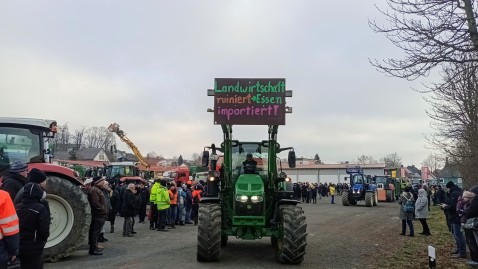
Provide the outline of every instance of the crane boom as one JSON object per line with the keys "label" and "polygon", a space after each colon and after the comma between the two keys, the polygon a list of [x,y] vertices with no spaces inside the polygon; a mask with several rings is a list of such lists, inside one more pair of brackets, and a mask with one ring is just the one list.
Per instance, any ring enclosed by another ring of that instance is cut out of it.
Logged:
{"label": "crane boom", "polygon": [[115,123],[112,123],[108,128],[109,131],[117,134],[120,139],[129,146],[142,165],[148,170],[150,166],[142,155],[139,150],[134,144],[119,127],[119,124]]}

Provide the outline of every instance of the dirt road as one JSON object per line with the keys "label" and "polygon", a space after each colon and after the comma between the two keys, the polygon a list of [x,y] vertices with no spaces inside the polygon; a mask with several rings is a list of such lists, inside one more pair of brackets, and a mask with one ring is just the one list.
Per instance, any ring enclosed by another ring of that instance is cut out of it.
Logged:
{"label": "dirt road", "polygon": [[[300,266],[294,266],[282,265],[276,262],[269,238],[252,241],[245,241],[230,238],[227,247],[223,248],[220,261],[216,263],[197,263],[196,258],[196,241],[197,227],[192,225],[180,226],[169,232],[149,231],[149,224],[135,224],[138,234],[132,238],[123,238],[120,232],[105,235],[110,240],[104,244],[105,248],[103,256],[89,256],[86,245],[75,252],[72,256],[57,263],[49,263],[45,265],[45,269],[86,268],[211,268],[212,266],[222,268],[373,268],[380,268],[380,257],[388,251],[392,251],[397,244],[400,231],[400,223],[398,219],[398,205],[394,203],[381,203],[376,207],[367,208],[362,201],[356,206],[343,207],[339,196],[335,204],[330,204],[329,198],[323,198],[316,204],[302,204],[308,223],[307,253],[303,262]],[[117,218],[117,231],[122,227],[122,218]]]}

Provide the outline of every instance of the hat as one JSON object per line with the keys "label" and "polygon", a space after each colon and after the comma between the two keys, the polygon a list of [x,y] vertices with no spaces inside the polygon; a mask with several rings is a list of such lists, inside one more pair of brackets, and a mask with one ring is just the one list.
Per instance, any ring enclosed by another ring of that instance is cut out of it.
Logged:
{"label": "hat", "polygon": [[89,184],[93,182],[93,178],[87,178],[84,182],[83,184],[85,185]]}
{"label": "hat", "polygon": [[253,157],[252,153],[248,153],[247,152],[246,157]]}
{"label": "hat", "polygon": [[450,188],[454,186],[455,186],[454,182],[450,181],[446,184],[445,188],[446,186],[446,188]]}
{"label": "hat", "polygon": [[10,164],[10,172],[13,173],[20,173],[26,171],[27,171],[28,167],[24,162],[18,160],[11,163]]}
{"label": "hat", "polygon": [[28,181],[40,184],[41,183],[47,179],[47,175],[42,171],[36,168],[33,168],[28,174]]}
{"label": "hat", "polygon": [[95,176],[97,177],[93,177],[93,185],[97,185],[99,183],[104,180],[104,178],[100,176]]}

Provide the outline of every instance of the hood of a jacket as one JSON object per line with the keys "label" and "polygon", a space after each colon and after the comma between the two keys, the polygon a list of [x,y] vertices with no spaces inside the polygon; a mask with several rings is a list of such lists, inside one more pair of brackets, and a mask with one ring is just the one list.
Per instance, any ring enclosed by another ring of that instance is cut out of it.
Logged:
{"label": "hood of a jacket", "polygon": [[36,199],[40,200],[45,198],[46,194],[44,190],[41,188],[39,184],[31,183],[27,183],[24,187],[23,199]]}
{"label": "hood of a jacket", "polygon": [[418,195],[419,197],[426,196],[426,190],[424,189],[419,189],[418,191]]}

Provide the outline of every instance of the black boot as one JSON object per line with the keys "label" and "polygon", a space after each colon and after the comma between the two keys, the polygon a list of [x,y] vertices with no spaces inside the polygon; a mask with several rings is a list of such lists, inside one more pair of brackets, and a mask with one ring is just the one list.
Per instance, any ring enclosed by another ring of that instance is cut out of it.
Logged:
{"label": "black boot", "polygon": [[92,255],[103,255],[103,254],[100,250],[95,247],[92,247],[90,246],[89,254]]}
{"label": "black boot", "polygon": [[110,233],[114,233],[114,225],[111,225],[110,232]]}

